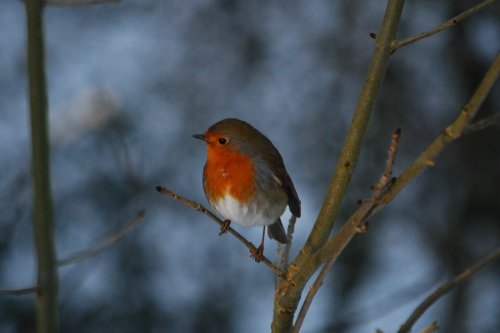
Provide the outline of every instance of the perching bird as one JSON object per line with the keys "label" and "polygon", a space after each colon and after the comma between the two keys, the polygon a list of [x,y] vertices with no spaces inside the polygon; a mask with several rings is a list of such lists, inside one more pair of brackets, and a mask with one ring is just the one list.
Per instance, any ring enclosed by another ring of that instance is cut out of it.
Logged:
{"label": "perching bird", "polygon": [[281,155],[269,139],[256,129],[246,122],[237,119],[229,118],[220,121],[214,124],[203,134],[197,134],[192,137],[205,141],[207,146],[207,159],[203,174],[203,185],[206,196],[210,204],[225,220],[220,233],[227,232],[231,221],[243,227],[260,226],[264,227],[261,243],[256,252],[252,254],[256,261],[260,261],[263,257],[265,229],[268,225],[268,234],[270,238],[282,243],[287,243],[287,237],[280,219],[287,205],[294,216],[300,217],[301,213],[300,201],[292,181],[285,167]]}

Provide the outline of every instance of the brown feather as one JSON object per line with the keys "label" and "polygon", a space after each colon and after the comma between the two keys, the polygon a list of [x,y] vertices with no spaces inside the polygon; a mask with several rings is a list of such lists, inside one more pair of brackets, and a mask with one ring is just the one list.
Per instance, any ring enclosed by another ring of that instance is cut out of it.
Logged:
{"label": "brown feather", "polygon": [[[274,145],[266,136],[249,124],[238,119],[233,118],[229,118],[220,121],[211,126],[207,132],[219,133],[227,136],[229,139],[228,145],[233,147],[243,153],[252,156],[256,161],[261,160],[277,178],[281,184],[282,189],[286,192],[289,208],[293,215],[297,217],[301,217],[301,203],[293,183],[286,169],[281,155]],[[251,145],[245,144],[252,141]]]}
{"label": "brown feather", "polygon": [[280,219],[278,219],[275,223],[268,226],[268,235],[270,239],[274,239],[279,242],[284,244],[287,243],[287,238],[285,230]]}

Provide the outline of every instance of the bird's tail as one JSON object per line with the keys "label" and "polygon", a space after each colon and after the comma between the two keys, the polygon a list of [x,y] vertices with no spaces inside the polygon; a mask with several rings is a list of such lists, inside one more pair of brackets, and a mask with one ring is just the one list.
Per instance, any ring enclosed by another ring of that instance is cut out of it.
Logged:
{"label": "bird's tail", "polygon": [[284,244],[287,243],[287,238],[285,230],[279,217],[276,222],[268,226],[268,235],[270,239],[274,239],[279,242]]}

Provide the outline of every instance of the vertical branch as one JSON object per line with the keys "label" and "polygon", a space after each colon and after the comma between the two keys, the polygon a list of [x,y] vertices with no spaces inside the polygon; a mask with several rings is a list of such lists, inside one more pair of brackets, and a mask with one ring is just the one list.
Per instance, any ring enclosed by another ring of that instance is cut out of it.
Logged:
{"label": "vertical branch", "polygon": [[312,254],[326,242],[334,225],[335,219],[339,212],[341,204],[356,164],[373,108],[381,86],[391,55],[391,45],[395,39],[404,3],[404,0],[389,0],[379,34],[377,34],[375,50],[353,116],[342,150],[339,157],[331,183],[315,224],[308,238],[304,247],[296,261],[297,266],[301,266],[306,261],[308,256]]}
{"label": "vertical branch", "polygon": [[52,333],[58,331],[57,312],[57,301],[58,281],[53,236],[52,200],[51,198],[47,114],[47,101],[44,62],[43,23],[43,7],[42,0],[27,0],[25,4],[27,19],[27,51],[30,109],[32,156],[32,170],[34,197],[34,239],[36,251],[38,268],[38,276],[37,280],[38,290],[36,298],[37,328],[37,333]]}
{"label": "vertical branch", "polygon": [[438,300],[450,291],[464,282],[482,268],[500,258],[500,247],[498,247],[478,262],[469,267],[449,281],[448,281],[441,285],[421,302],[399,329],[397,333],[409,333],[416,321]]}
{"label": "vertical branch", "polygon": [[272,325],[272,333],[291,332],[293,320],[304,286],[320,263],[309,265],[310,259],[328,240],[351,177],[354,170],[371,114],[387,68],[391,54],[391,45],[395,40],[405,0],[388,0],[385,13],[376,42],[375,48],[353,116],[332,180],[315,224],[304,246],[295,260],[289,265],[287,278],[278,287],[275,295],[274,306],[274,315]]}

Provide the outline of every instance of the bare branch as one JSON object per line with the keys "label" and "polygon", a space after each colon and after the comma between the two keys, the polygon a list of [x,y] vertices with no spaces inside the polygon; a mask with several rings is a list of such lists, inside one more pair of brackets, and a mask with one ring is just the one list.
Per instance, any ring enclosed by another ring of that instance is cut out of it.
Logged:
{"label": "bare branch", "polygon": [[303,289],[305,285],[317,268],[320,262],[310,263],[311,258],[329,242],[329,238],[339,213],[342,202],[354,171],[372,112],[390,59],[391,43],[395,40],[405,0],[388,0],[384,16],[377,36],[374,51],[365,78],[342,149],[337,162],[334,173],[318,216],[306,242],[295,259],[289,266],[287,271],[288,276],[277,288],[275,298],[273,320],[271,327],[272,333],[283,332],[288,332],[292,330],[294,317]]}
{"label": "bare branch", "polygon": [[460,137],[464,129],[471,121],[477,112],[499,76],[500,70],[500,55],[499,53],[471,98],[461,111],[453,123],[445,129],[443,133],[425,150],[415,162],[396,179],[388,184],[384,190],[377,196],[369,200],[362,201],[361,205],[358,209],[340,229],[319,251],[309,258],[302,268],[304,271],[315,271],[322,261],[326,261],[321,271],[306,297],[298,316],[295,325],[299,329],[294,328],[294,332],[298,332],[310,304],[317,290],[321,285],[323,277],[336,259],[356,234],[359,233],[359,225],[369,217],[372,216],[395,197],[399,191],[417,176],[426,168],[433,165],[434,161],[447,144]]}
{"label": "bare branch", "polygon": [[379,196],[382,191],[387,187],[390,182],[393,172],[393,168],[394,162],[398,147],[399,141],[401,134],[401,130],[397,129],[391,136],[391,141],[390,146],[388,150],[385,169],[380,179],[378,184],[373,186],[372,188],[375,192],[375,196]]}
{"label": "bare branch", "polygon": [[341,204],[347,190],[352,175],[354,171],[370,118],[377,97],[390,59],[391,43],[395,39],[405,0],[388,0],[385,15],[378,34],[373,56],[350,124],[334,173],[317,219],[309,236],[303,248],[294,262],[296,266],[307,265],[308,258],[327,242],[339,212]]}
{"label": "bare branch", "polygon": [[437,331],[439,328],[436,321],[435,321],[420,331],[419,333],[431,333]]}
{"label": "bare branch", "polygon": [[474,274],[480,269],[496,260],[500,258],[500,247],[491,252],[477,263],[469,267],[449,281],[448,281],[440,286],[420,303],[410,316],[400,328],[398,333],[405,333],[409,332],[414,324],[425,312],[425,311],[439,299],[451,290],[459,285]]}
{"label": "bare branch", "polygon": [[32,286],[28,287],[15,289],[0,289],[0,295],[11,295],[18,296],[36,293],[39,289],[37,286]]}
{"label": "bare branch", "polygon": [[74,264],[80,262],[96,255],[104,251],[109,247],[113,245],[122,237],[136,226],[143,222],[145,214],[144,212],[140,212],[134,219],[127,223],[122,226],[111,234],[105,239],[91,248],[78,252],[66,258],[58,260],[57,263],[58,267]]}
{"label": "bare branch", "polygon": [[[77,263],[99,254],[114,244],[122,237],[136,226],[143,222],[145,214],[144,212],[140,212],[134,219],[122,226],[111,234],[105,239],[91,248],[78,252],[66,258],[57,260],[57,267],[65,266]],[[39,288],[36,285],[23,288],[15,289],[0,289],[0,295],[24,295],[37,292]]]}
{"label": "bare branch", "polygon": [[40,333],[55,332],[59,331],[58,312],[58,275],[56,263],[53,210],[51,187],[49,131],[48,123],[49,115],[45,63],[44,28],[43,5],[41,0],[30,0],[25,2],[25,8],[27,28],[27,52],[26,56],[28,71],[29,100],[31,143],[31,166],[33,198],[33,231],[37,271],[37,284],[39,291],[36,295],[36,330]]}
{"label": "bare branch", "polygon": [[[359,210],[360,214],[354,214],[346,224],[355,225],[355,229],[357,233],[363,233],[367,231],[368,227],[368,223],[364,222],[366,218],[370,215],[374,207],[378,204],[379,200],[378,199],[385,190],[391,184],[389,180],[391,178],[394,161],[398,146],[401,130],[397,129],[391,136],[391,142],[387,154],[386,165],[378,184],[371,187],[375,190],[375,193],[371,199],[362,202],[362,206]],[[331,252],[316,279],[311,286],[297,317],[292,333],[298,333],[300,330],[309,308],[317,292],[322,285],[325,278],[331,267],[342,250],[344,248]],[[355,235],[352,233],[351,238]],[[346,246],[347,242],[343,245]]]}
{"label": "bare branch", "polygon": [[407,184],[413,180],[428,167],[434,165],[437,158],[444,148],[450,143],[461,136],[465,128],[471,121],[477,112],[496,81],[500,73],[500,53],[499,53],[485,75],[471,98],[468,102],[462,109],[454,122],[445,129],[442,134],[438,136],[410,166],[382,193],[375,203],[367,201],[362,202],[361,206],[332,238],[313,256],[309,259],[307,264],[310,268],[321,263],[322,259],[327,257],[331,251],[341,251],[357,232],[357,227],[362,219],[372,216],[395,197]]}
{"label": "bare branch", "polygon": [[423,32],[411,37],[401,40],[394,41],[392,45],[392,54],[398,49],[402,47],[415,42],[431,36],[440,32],[444,30],[454,26],[466,18],[479,11],[483,9],[497,1],[498,0],[485,0],[477,5],[472,7],[465,11],[452,18],[440,25],[430,30]]}
{"label": "bare branch", "polygon": [[462,134],[469,134],[477,131],[482,130],[490,126],[496,125],[500,124],[500,113],[485,118],[478,121],[474,123],[469,125],[464,129],[464,133]]}
{"label": "bare branch", "polygon": [[[287,243],[285,244],[278,243],[276,265],[285,272],[288,269],[290,254],[293,238],[293,234],[297,217],[292,214],[290,218],[287,230]],[[283,281],[284,276],[281,276],[276,279],[275,288]]]}
{"label": "bare branch", "polygon": [[293,236],[295,229],[296,218],[297,217],[292,214],[290,218],[287,230],[287,237],[288,241],[286,245],[285,252],[285,267],[288,267],[290,255],[291,248],[292,244]]}
{"label": "bare branch", "polygon": [[[186,206],[195,210],[207,216],[222,227],[223,221],[201,204],[197,202],[184,197],[166,188],[161,186],[157,186],[156,189],[158,192],[171,198],[172,199],[180,202]],[[234,229],[229,226],[228,232],[230,233],[246,246],[249,249],[250,253],[254,253],[256,250],[255,246]],[[265,265],[269,267],[274,273],[281,277],[283,277],[285,273],[278,267],[271,262],[267,257],[263,256],[262,261]]]}
{"label": "bare branch", "polygon": [[121,1],[122,0],[45,0],[45,5],[54,6],[82,6],[100,4],[113,3],[117,3]]}

